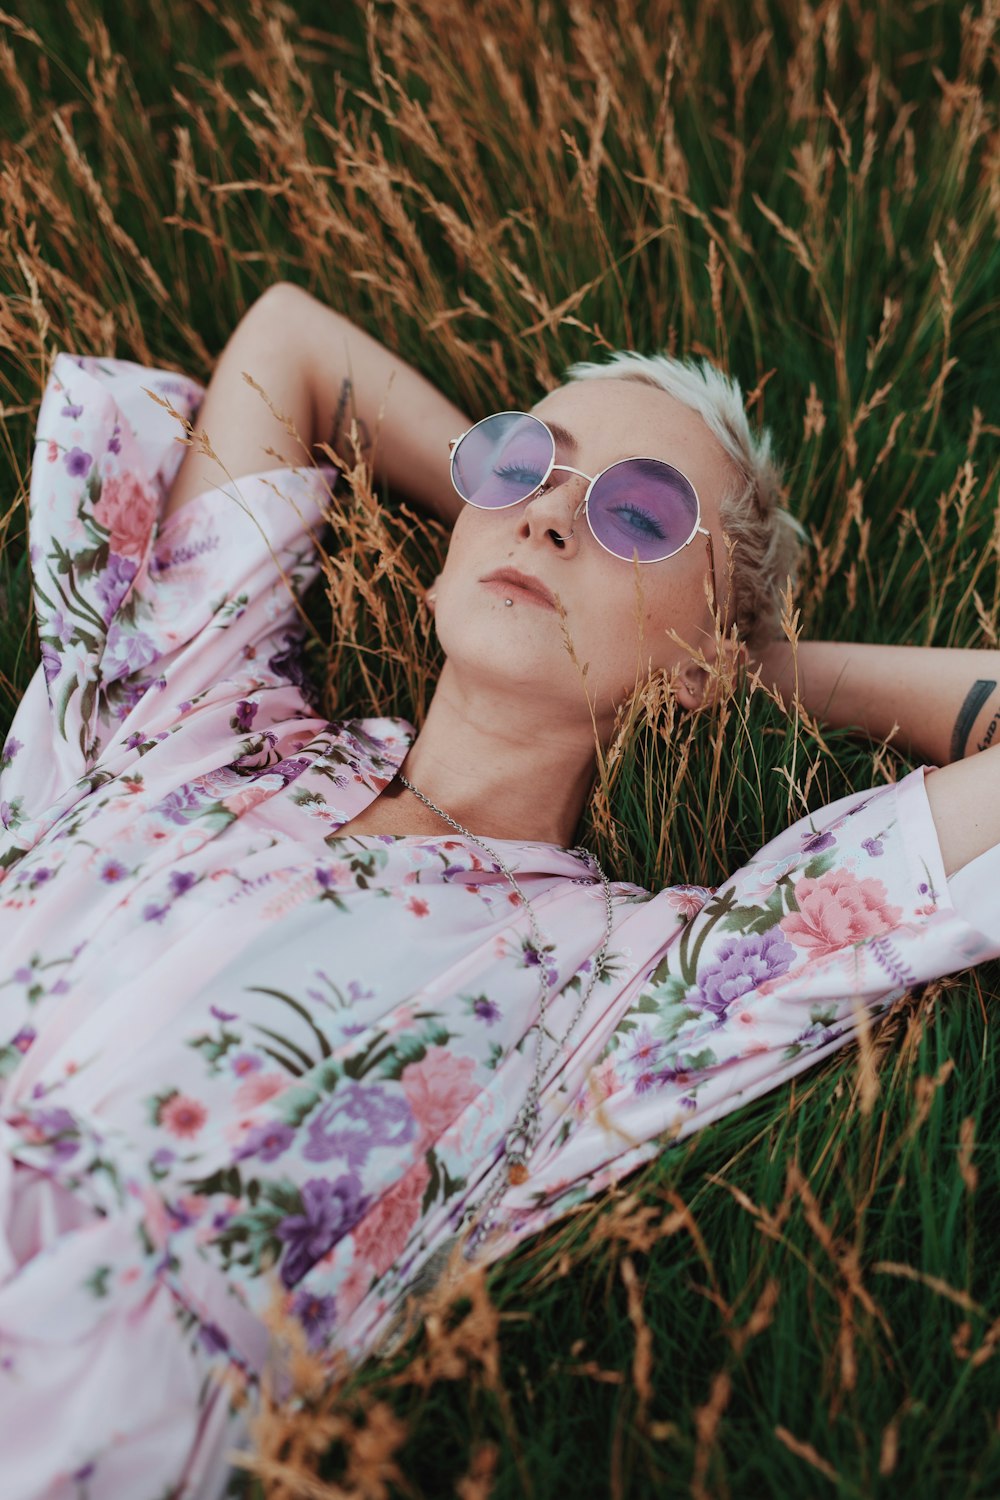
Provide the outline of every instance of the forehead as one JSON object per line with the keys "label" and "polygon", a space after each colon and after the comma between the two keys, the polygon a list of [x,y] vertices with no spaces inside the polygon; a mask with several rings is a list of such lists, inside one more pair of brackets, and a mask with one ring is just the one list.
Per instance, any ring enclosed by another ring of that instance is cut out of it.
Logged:
{"label": "forehead", "polygon": [[664,391],[633,380],[618,378],[586,378],[555,388],[531,409],[534,415],[565,428],[575,441],[575,458],[560,447],[560,457],[592,475],[620,459],[635,456],[659,458],[682,470],[696,487],[704,508],[715,510],[733,472],[729,458],[700,415]]}

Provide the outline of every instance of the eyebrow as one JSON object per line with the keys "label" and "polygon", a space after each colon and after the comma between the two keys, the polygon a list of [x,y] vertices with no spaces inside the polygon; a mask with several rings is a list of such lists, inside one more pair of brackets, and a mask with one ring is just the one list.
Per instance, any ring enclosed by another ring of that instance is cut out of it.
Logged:
{"label": "eyebrow", "polygon": [[564,447],[571,453],[575,454],[578,450],[578,445],[574,435],[564,427],[549,419],[541,418],[549,429],[556,441]]}

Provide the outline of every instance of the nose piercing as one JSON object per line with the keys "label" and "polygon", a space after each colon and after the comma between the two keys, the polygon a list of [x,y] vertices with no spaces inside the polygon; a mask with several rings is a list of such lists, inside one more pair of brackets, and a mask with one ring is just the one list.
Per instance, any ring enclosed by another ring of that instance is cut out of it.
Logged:
{"label": "nose piercing", "polygon": [[566,542],[574,537],[574,529],[571,529],[567,536],[561,536],[560,534],[553,532],[552,534],[555,540],[561,543],[565,543]]}

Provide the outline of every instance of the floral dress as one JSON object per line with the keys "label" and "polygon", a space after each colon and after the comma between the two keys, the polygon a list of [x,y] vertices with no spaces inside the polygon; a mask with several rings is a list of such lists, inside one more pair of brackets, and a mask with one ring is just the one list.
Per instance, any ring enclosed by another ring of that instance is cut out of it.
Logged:
{"label": "floral dress", "polygon": [[[588,858],[547,844],[495,841],[532,902],[546,945],[534,948],[525,911],[500,869],[463,837],[341,837],[340,828],[379,795],[405,756],[413,730],[396,719],[327,722],[311,705],[298,667],[299,595],[313,577],[330,476],[320,470],[273,470],[211,490],[159,523],[159,510],[182,453],[174,411],[193,415],[202,391],[188,380],[120,361],[58,357],[41,407],[31,490],[30,549],[42,660],[3,748],[0,782],[0,1438],[6,1500],[64,1496],[130,1500],[221,1495],[258,1378],[276,1357],[265,1321],[277,1305],[322,1356],[358,1358],[377,1346],[412,1281],[483,1194],[534,1070],[540,972],[548,988],[551,1032],[561,1036],[579,1005],[605,932],[604,890]],[[1000,953],[1000,921],[984,893],[996,889],[1000,850],[946,881],[920,771],[900,783],[842,800],[787,830],[716,891],[614,884],[611,946],[569,1045],[547,1067],[540,1138],[526,1183],[508,1189],[483,1255],[499,1255],[665,1147],[835,1050],[907,987]]]}

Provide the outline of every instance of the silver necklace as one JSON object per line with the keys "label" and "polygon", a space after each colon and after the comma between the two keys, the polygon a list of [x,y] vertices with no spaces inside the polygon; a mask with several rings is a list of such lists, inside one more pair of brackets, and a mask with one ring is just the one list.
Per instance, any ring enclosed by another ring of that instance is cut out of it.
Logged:
{"label": "silver necklace", "polygon": [[[502,1155],[492,1173],[487,1175],[487,1187],[476,1203],[464,1210],[463,1225],[472,1225],[465,1254],[471,1255],[492,1226],[501,1200],[509,1186],[519,1185],[528,1179],[528,1165],[540,1133],[540,1097],[544,1081],[580,1019],[603,968],[611,938],[613,921],[611,888],[607,875],[591,852],[580,846],[571,851],[591,861],[597,870],[604,890],[606,922],[604,939],[592,962],[590,977],[574,1014],[563,1036],[557,1041],[549,1035],[546,1024],[547,988],[543,939],[533,907],[513,873],[495,849],[467,829],[431,800],[400,771],[399,781],[427,807],[459,833],[488,854],[496,863],[518,896],[528,917],[533,948],[538,960],[539,980],[539,1017],[536,1030],[536,1051],[534,1073],[520,1109],[504,1139]],[[543,1035],[554,1041],[554,1050],[546,1063],[542,1062]]]}

